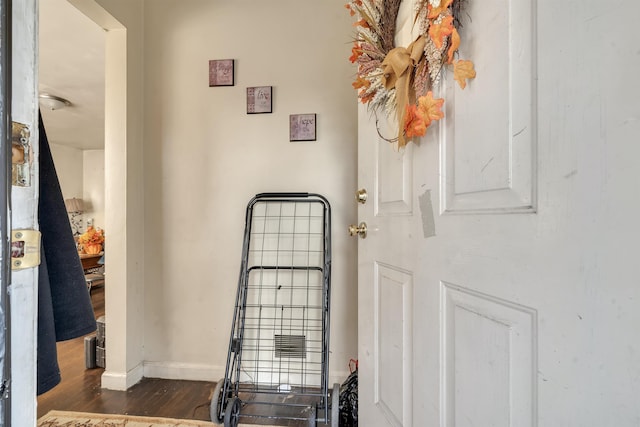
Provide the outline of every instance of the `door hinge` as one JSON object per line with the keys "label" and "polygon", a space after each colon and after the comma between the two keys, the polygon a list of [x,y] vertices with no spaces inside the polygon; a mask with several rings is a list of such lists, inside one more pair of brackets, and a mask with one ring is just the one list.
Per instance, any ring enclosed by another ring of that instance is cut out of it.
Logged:
{"label": "door hinge", "polygon": [[41,234],[38,230],[24,229],[19,230],[12,230],[11,255],[11,266],[12,270],[17,270],[36,267],[40,264],[40,238]]}

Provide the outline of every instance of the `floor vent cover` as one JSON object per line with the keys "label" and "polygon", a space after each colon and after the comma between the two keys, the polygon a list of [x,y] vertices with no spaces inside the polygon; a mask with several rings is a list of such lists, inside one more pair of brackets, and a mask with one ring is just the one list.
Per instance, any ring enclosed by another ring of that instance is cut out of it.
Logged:
{"label": "floor vent cover", "polygon": [[306,335],[274,335],[275,345],[275,356],[279,358],[306,358]]}

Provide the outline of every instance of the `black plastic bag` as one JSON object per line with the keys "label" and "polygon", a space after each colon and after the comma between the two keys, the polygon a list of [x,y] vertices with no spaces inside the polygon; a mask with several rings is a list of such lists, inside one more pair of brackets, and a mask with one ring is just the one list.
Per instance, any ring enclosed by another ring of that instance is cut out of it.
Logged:
{"label": "black plastic bag", "polygon": [[340,387],[339,404],[339,427],[358,427],[358,372],[357,368],[351,373]]}

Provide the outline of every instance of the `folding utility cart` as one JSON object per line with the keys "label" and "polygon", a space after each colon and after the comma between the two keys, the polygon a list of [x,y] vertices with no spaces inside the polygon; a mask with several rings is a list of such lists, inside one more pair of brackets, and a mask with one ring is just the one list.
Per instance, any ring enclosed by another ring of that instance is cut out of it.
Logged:
{"label": "folding utility cart", "polygon": [[328,200],[319,194],[299,193],[263,193],[255,196],[247,205],[241,266],[225,374],[216,386],[211,403],[211,417],[213,421],[226,427],[236,427],[240,419],[256,418],[267,419],[299,420],[309,426],[325,423],[333,427],[338,427],[339,384],[334,384],[330,391],[328,384],[329,359],[330,281],[331,258],[330,231],[331,214]]}

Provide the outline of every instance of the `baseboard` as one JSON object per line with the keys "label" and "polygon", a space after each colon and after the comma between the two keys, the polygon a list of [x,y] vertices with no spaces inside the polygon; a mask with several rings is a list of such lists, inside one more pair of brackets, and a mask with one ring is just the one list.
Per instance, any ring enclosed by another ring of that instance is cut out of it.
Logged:
{"label": "baseboard", "polygon": [[139,364],[131,370],[125,373],[106,370],[102,375],[101,380],[101,387],[106,389],[124,391],[136,384],[143,378],[143,364]]}
{"label": "baseboard", "polygon": [[[144,377],[149,378],[158,378],[180,380],[205,381],[215,382],[224,377],[225,371],[225,366],[218,366],[199,364],[194,364],[171,362],[147,362],[144,362]],[[350,372],[345,371],[343,372],[332,372],[329,376],[329,388],[332,388],[334,383],[342,383],[348,376]]]}
{"label": "baseboard", "polygon": [[207,381],[216,382],[224,376],[225,367],[200,364],[195,364],[172,362],[153,362],[147,361],[143,363],[144,369],[144,377],[151,378],[157,378],[183,380],[202,381]]}

